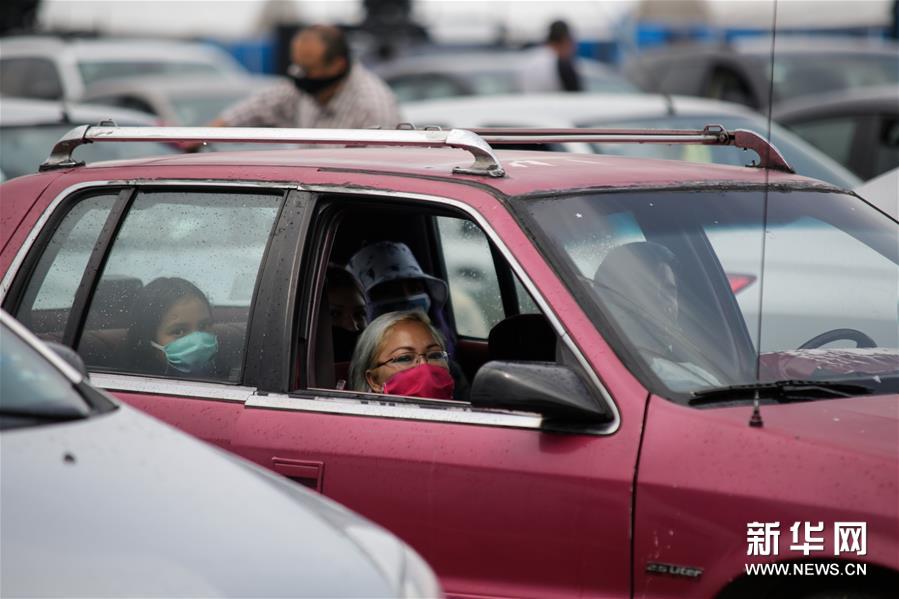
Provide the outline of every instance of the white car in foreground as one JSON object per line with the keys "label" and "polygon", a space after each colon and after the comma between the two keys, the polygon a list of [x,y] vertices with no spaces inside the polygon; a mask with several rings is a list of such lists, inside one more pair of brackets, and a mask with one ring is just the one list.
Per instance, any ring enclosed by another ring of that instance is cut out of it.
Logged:
{"label": "white car in foreground", "polygon": [[416,552],[390,533],[320,495],[250,463],[216,449],[110,398],[90,385],[77,367],[79,359],[73,352],[65,361],[4,312],[0,312],[0,444],[3,453],[0,474],[0,597],[161,597],[439,597],[441,593],[434,574]]}

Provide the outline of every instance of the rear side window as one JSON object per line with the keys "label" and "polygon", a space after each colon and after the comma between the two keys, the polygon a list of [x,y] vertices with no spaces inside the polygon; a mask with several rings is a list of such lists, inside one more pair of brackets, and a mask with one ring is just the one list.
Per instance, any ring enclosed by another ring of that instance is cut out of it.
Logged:
{"label": "rear side window", "polygon": [[139,192],[114,241],[92,299],[78,350],[90,368],[110,371],[234,382],[240,378],[249,312],[265,249],[281,202],[281,195],[181,192]]}
{"label": "rear side window", "polygon": [[92,251],[117,198],[117,192],[85,198],[78,202],[63,218],[40,258],[25,289],[23,299],[15,316],[43,340],[61,342],[68,322],[77,291]]}
{"label": "rear side window", "polygon": [[63,98],[63,90],[59,75],[53,62],[47,59],[34,57],[23,57],[21,58],[8,58],[0,60],[0,87],[4,95],[52,100]]}

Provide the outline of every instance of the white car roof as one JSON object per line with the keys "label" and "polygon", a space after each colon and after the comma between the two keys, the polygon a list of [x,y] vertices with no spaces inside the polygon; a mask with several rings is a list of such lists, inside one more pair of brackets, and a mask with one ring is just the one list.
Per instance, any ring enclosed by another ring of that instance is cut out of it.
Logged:
{"label": "white car roof", "polygon": [[514,126],[527,127],[564,127],[581,126],[594,120],[603,121],[665,115],[673,106],[677,114],[714,113],[752,117],[759,115],[749,109],[735,104],[700,98],[675,96],[669,97],[659,94],[550,93],[506,96],[475,96],[405,103],[403,107],[405,118],[417,125],[451,125],[455,127]]}
{"label": "white car roof", "polygon": [[237,62],[223,50],[205,43],[174,40],[137,39],[79,38],[67,39],[49,36],[20,36],[4,38],[0,43],[4,54],[35,53],[47,54],[59,52],[64,52],[77,61],[82,60],[102,59],[106,61],[127,61],[143,58],[159,61],[184,62],[195,60],[220,64],[225,68],[239,72],[244,72]]}
{"label": "white car roof", "polygon": [[0,127],[52,124],[66,122],[77,124],[98,123],[104,120],[113,120],[119,125],[153,125],[157,123],[153,117],[142,112],[107,106],[66,102],[7,97],[3,97],[0,103]]}

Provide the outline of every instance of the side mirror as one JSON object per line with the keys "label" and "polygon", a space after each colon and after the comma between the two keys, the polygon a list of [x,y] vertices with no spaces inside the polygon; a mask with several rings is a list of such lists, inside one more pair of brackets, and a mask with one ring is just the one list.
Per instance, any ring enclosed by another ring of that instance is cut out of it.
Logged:
{"label": "side mirror", "polygon": [[571,368],[552,362],[532,362],[490,361],[479,369],[472,383],[469,398],[473,406],[485,408],[498,408],[521,411],[537,412],[550,419],[574,420],[597,422],[609,421],[613,418],[608,408],[597,400],[580,378]]}
{"label": "side mirror", "polygon": [[49,341],[44,343],[49,347],[61,358],[81,374],[85,380],[89,380],[89,375],[84,362],[80,356],[74,350],[67,346],[56,342]]}

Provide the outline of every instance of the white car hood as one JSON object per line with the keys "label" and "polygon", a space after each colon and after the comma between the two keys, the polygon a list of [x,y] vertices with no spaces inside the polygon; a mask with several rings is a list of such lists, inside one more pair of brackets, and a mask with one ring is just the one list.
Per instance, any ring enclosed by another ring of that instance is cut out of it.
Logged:
{"label": "white car hood", "polygon": [[354,539],[358,537],[349,527],[379,535],[386,550],[390,540],[397,547],[387,553],[403,553],[398,540],[329,500],[191,438],[123,405],[116,411],[81,421],[5,431],[0,437],[0,497],[3,558],[0,573],[0,596],[264,596],[269,597],[396,596],[396,576],[388,583],[383,559],[378,563]]}

